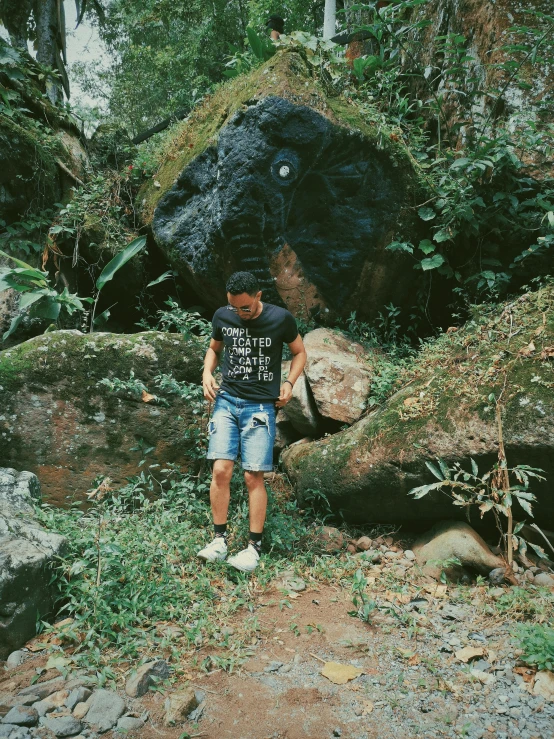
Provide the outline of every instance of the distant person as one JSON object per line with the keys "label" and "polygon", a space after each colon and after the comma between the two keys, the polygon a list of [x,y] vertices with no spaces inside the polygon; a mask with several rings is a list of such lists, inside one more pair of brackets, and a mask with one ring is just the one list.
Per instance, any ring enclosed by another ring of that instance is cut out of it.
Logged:
{"label": "distant person", "polygon": [[270,37],[273,40],[279,40],[280,35],[284,33],[284,20],[281,16],[277,15],[271,15],[268,20],[265,27],[271,30]]}
{"label": "distant person", "polygon": [[[302,372],[306,361],[306,353],[293,315],[284,308],[260,301],[262,294],[256,277],[250,272],[235,272],[226,284],[228,305],[218,309],[213,316],[211,341],[204,360],[203,385],[204,396],[207,401],[216,401],[209,424],[209,444],[207,459],[214,460],[210,492],[215,538],[196,555],[207,562],[222,561],[227,557],[227,520],[230,497],[230,484],[235,460],[240,453],[249,500],[250,529],[248,547],[226,561],[242,572],[252,572],[256,567],[260,556],[267,504],[267,494],[264,481],[264,472],[272,471],[276,408],[282,408],[290,401],[294,384]],[[282,351],[284,343],[288,345],[293,356],[287,381],[281,384]],[[221,387],[217,386],[213,373],[219,364],[224,349]]]}

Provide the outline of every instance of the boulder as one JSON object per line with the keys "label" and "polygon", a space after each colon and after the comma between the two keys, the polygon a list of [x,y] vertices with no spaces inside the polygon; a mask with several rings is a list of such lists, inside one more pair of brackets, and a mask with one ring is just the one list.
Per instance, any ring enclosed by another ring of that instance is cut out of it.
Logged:
{"label": "boulder", "polygon": [[[505,568],[506,564],[501,558],[493,554],[484,540],[467,523],[459,521],[447,521],[439,523],[415,542],[412,550],[415,555],[417,564],[422,568],[424,574],[428,575],[438,580],[444,570],[449,580],[457,580],[465,568],[486,576],[493,570],[497,568]],[[455,559],[459,561],[459,565],[451,561]]]}
{"label": "boulder", "polygon": [[49,567],[57,556],[62,556],[67,541],[62,536],[43,530],[34,519],[33,502],[40,502],[40,490],[38,479],[31,473],[1,468],[0,473],[0,659],[6,659],[10,654],[36,635],[36,616],[43,617],[52,611],[53,603],[53,594],[49,586],[51,575]]}
{"label": "boulder", "polygon": [[[450,496],[442,491],[434,491],[417,500],[407,494],[415,487],[437,482],[425,464],[441,458],[449,465],[457,463],[470,472],[470,458],[474,459],[481,475],[490,470],[498,458],[498,431],[491,394],[503,398],[502,412],[504,440],[509,468],[523,463],[543,469],[546,482],[532,481],[530,490],[538,496],[532,510],[541,527],[552,529],[554,522],[554,355],[554,313],[544,309],[554,301],[554,285],[550,283],[536,292],[524,294],[508,303],[475,308],[471,320],[461,329],[447,332],[425,346],[402,377],[403,387],[383,405],[346,430],[308,444],[291,446],[282,453],[283,465],[301,500],[305,491],[316,488],[325,495],[334,509],[341,511],[347,521],[359,523],[383,522],[425,525],[441,520],[464,517],[464,510],[453,506]],[[515,520],[530,519],[514,497]],[[479,515],[474,511],[471,524],[479,524]]]}
{"label": "boulder", "polygon": [[100,734],[110,730],[116,725],[118,720],[124,713],[126,709],[125,700],[119,695],[116,692],[104,689],[95,690],[87,702],[90,706],[83,722],[96,729]]}
{"label": "boulder", "polygon": [[[318,436],[321,429],[321,418],[319,414],[312,394],[304,373],[295,382],[291,399],[287,405],[282,409],[285,417],[299,434],[305,436]],[[282,366],[282,383],[287,379],[290,366],[290,362],[284,362]]]}
{"label": "boulder", "polygon": [[166,698],[165,705],[165,711],[164,722],[165,726],[172,726],[182,724],[186,721],[187,717],[198,705],[198,700],[195,691],[190,688],[186,688],[182,690],[171,694]]}
{"label": "boulder", "polygon": [[212,309],[225,301],[225,282],[230,273],[242,268],[257,273],[267,301],[285,305],[295,316],[308,318],[312,313],[349,315],[354,309],[360,317],[374,317],[386,302],[409,305],[419,285],[413,278],[413,264],[406,254],[385,250],[389,242],[414,228],[413,196],[423,188],[423,180],[400,137],[374,120],[371,125],[353,102],[339,96],[327,94],[303,56],[294,50],[281,50],[261,67],[222,86],[183,122],[168,141],[159,171],[138,195],[144,223],[151,226],[156,243],[178,271]]}
{"label": "boulder", "polygon": [[[39,476],[45,501],[58,505],[68,505],[68,496],[82,499],[97,477],[109,477],[114,484],[124,483],[126,477],[138,474],[138,464],[144,457],[144,449],[150,449],[147,458],[149,464],[181,463],[187,430],[198,422],[190,400],[166,394],[163,403],[152,396],[158,392],[154,377],[172,373],[177,381],[197,382],[201,376],[204,345],[194,337],[152,331],[129,335],[103,333],[83,334],[78,331],[55,331],[32,339],[0,353],[0,465],[25,467]],[[132,391],[111,389],[100,383],[105,379],[131,383]],[[143,394],[136,382],[141,382],[150,394]]]}
{"label": "boulder", "polygon": [[150,686],[164,679],[168,678],[170,673],[168,664],[163,660],[155,660],[142,665],[126,680],[125,690],[126,694],[134,698],[139,697],[147,693]]}
{"label": "boulder", "polygon": [[353,341],[340,332],[323,328],[319,328],[307,334],[303,339],[307,354],[305,373],[318,410],[323,417],[350,424],[358,420],[364,410],[370,387],[371,371],[367,355],[361,344]]}

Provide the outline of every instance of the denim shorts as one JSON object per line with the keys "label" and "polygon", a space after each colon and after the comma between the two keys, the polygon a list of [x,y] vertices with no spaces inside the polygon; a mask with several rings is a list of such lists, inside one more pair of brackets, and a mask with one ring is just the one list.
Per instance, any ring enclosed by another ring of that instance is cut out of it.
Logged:
{"label": "denim shorts", "polygon": [[209,422],[209,444],[207,458],[213,460],[221,459],[234,461],[240,453],[242,468],[249,471],[271,471],[273,467],[273,449],[275,438],[275,423],[276,409],[273,402],[258,402],[235,397],[224,391],[220,391],[217,396],[212,416]]}

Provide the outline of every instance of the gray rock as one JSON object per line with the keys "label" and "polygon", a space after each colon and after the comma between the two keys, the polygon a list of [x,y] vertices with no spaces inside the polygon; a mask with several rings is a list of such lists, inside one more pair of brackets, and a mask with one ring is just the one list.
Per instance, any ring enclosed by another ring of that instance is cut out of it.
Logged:
{"label": "gray rock", "polygon": [[31,731],[29,728],[15,725],[11,724],[0,724],[0,739],[26,739],[31,736]]}
{"label": "gray rock", "polygon": [[53,606],[52,594],[46,568],[56,555],[61,555],[66,545],[64,537],[44,530],[35,520],[33,503],[40,501],[40,489],[38,478],[29,472],[19,472],[11,468],[0,468],[0,618],[2,626],[0,630],[0,659],[5,659],[36,634],[36,618],[50,612]]}
{"label": "gray rock", "polygon": [[[498,557],[493,555],[486,543],[467,523],[456,521],[446,521],[436,525],[428,532],[417,540],[413,547],[417,563],[422,567],[424,574],[439,579],[443,569],[449,579],[456,580],[460,577],[460,567],[468,567],[486,576],[494,568],[504,568],[504,562]],[[460,561],[461,565],[440,565],[441,562],[447,562],[454,559]]]}
{"label": "gray rock", "polygon": [[539,574],[536,574],[533,581],[535,585],[549,587],[554,587],[554,576],[544,572],[540,572]]}
{"label": "gray rock", "polygon": [[272,661],[265,667],[264,672],[267,672],[265,673],[275,672],[279,671],[282,666],[283,668],[283,663],[278,661]]}
{"label": "gray rock", "polygon": [[125,701],[115,692],[103,689],[95,690],[89,700],[90,707],[83,721],[87,724],[95,726],[99,734],[109,730],[116,725],[117,721],[125,711],[126,707]]}
{"label": "gray rock", "polygon": [[118,719],[116,730],[126,731],[130,731],[140,729],[146,724],[142,719],[134,717],[129,716],[125,716]]}
{"label": "gray rock", "polygon": [[40,723],[51,731],[57,736],[60,737],[73,736],[79,734],[82,728],[82,723],[72,716],[62,716],[58,718],[54,717],[40,717]]}
{"label": "gray rock", "polygon": [[[304,374],[302,374],[295,382],[291,399],[283,409],[283,414],[297,432],[304,436],[317,436],[321,425],[321,418],[319,414],[310,388]],[[290,366],[289,362],[282,363],[282,383],[286,380]]]}
{"label": "gray rock", "polygon": [[35,709],[29,706],[14,706],[1,720],[2,723],[12,724],[29,727],[34,726],[38,723],[39,715]]}
{"label": "gray rock", "polygon": [[54,693],[66,687],[64,680],[60,678],[54,678],[47,681],[36,683],[23,689],[18,692],[17,696],[27,696],[36,695],[41,700]]}
{"label": "gray rock", "polygon": [[92,691],[84,686],[81,686],[73,689],[65,702],[65,704],[69,709],[73,710],[77,703],[86,701],[92,693]]}
{"label": "gray rock", "polygon": [[27,653],[23,650],[18,650],[11,653],[8,657],[6,661],[6,668],[11,669],[16,667],[20,665],[24,662],[25,657]]}
{"label": "gray rock", "polygon": [[163,659],[142,664],[137,671],[130,676],[126,682],[125,689],[126,694],[135,698],[144,695],[152,684],[169,677],[169,666]]}

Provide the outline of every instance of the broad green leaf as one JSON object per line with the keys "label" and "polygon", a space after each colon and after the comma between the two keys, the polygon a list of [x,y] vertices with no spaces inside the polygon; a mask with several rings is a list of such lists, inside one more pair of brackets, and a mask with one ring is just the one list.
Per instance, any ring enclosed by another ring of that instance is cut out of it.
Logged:
{"label": "broad green leaf", "polygon": [[44,297],[46,291],[29,291],[21,296],[19,305],[20,311],[28,307],[39,300]]}
{"label": "broad green leaf", "polygon": [[421,263],[421,268],[425,271],[437,268],[443,264],[445,260],[441,254],[434,254],[433,256],[422,260]]}
{"label": "broad green leaf", "polygon": [[473,474],[477,477],[478,475],[478,467],[474,459],[472,458],[470,458],[471,465]]}
{"label": "broad green leaf", "polygon": [[424,254],[428,254],[434,251],[436,247],[435,246],[429,239],[425,239],[419,242],[419,248]]}
{"label": "broad green leaf", "polygon": [[427,461],[425,463],[427,467],[435,477],[439,480],[443,481],[444,477],[438,469],[431,462]]}
{"label": "broad green leaf", "polygon": [[19,325],[23,318],[22,314],[13,317],[9,329],[4,333],[3,338],[3,342],[11,335],[12,335]]}
{"label": "broad green leaf", "polygon": [[532,512],[532,508],[530,502],[518,496],[517,497],[518,501],[520,505],[526,513],[527,513],[532,517],[534,517]]}
{"label": "broad green leaf", "polygon": [[54,321],[59,317],[61,307],[60,303],[48,296],[45,300],[35,304],[30,311],[30,316],[48,319]]}
{"label": "broad green leaf", "polygon": [[436,215],[435,211],[429,207],[422,207],[418,209],[418,215],[422,220],[427,221],[434,219]]}
{"label": "broad green leaf", "polygon": [[35,270],[35,268],[28,264],[12,256],[1,250],[0,251],[0,255],[12,260],[21,267],[25,268],[26,269]]}
{"label": "broad green leaf", "polygon": [[142,236],[133,241],[106,265],[102,271],[96,282],[96,288],[101,291],[105,284],[112,279],[118,270],[143,249],[146,243],[146,236]]}

